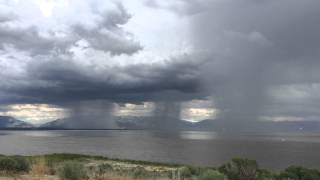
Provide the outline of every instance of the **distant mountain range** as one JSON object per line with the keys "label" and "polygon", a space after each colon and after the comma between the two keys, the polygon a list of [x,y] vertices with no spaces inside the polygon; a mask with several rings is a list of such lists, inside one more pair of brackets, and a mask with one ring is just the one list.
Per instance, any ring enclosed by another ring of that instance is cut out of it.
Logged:
{"label": "distant mountain range", "polygon": [[[163,121],[157,121],[150,117],[124,116],[119,116],[114,119],[117,129],[157,129],[172,130],[177,129],[181,130],[218,131],[233,131],[237,129],[237,127],[228,130],[227,126],[223,121],[219,120],[213,120],[209,119],[194,123],[182,120],[176,119],[171,119]],[[264,122],[258,122],[258,125],[254,126],[254,131],[288,132],[292,131],[297,132],[297,131],[316,132],[320,131],[320,121],[296,121],[274,122],[266,121]],[[78,128],[74,128],[68,123],[68,119],[60,119],[43,124],[39,126],[35,126],[31,124],[14,118],[9,116],[0,116],[0,129],[80,129]],[[84,126],[83,129],[87,129]]]}
{"label": "distant mountain range", "polygon": [[69,127],[67,121],[67,119],[56,119],[58,120],[51,121],[43,124],[38,127],[41,129],[65,129]]}
{"label": "distant mountain range", "polygon": [[4,129],[17,128],[32,128],[35,127],[31,124],[20,120],[18,120],[12,117],[8,116],[0,116],[0,129]]}
{"label": "distant mountain range", "polygon": [[[115,124],[115,128],[122,129],[154,129],[159,128],[158,123],[154,121],[152,117],[147,117],[127,116],[116,116],[118,117],[114,117]],[[73,126],[72,125],[68,119],[57,119],[59,120],[52,121],[41,125],[39,128],[48,129],[68,129]],[[191,128],[192,123],[186,121],[180,120],[170,120],[166,122],[174,122],[178,125],[179,129],[181,128],[185,129],[186,128]],[[163,128],[170,129],[173,127],[171,123],[168,124],[162,123],[161,129]],[[178,126],[173,126],[176,127]],[[85,128],[87,127],[82,127]],[[99,128],[101,127],[96,127]]]}
{"label": "distant mountain range", "polygon": [[[156,127],[157,122],[154,122],[151,117],[119,117],[116,121],[118,126],[122,128],[131,129],[139,128],[146,129],[150,128],[155,129],[159,128],[170,129],[170,125],[172,125],[176,128],[181,130],[185,130],[214,131],[226,131],[243,130],[241,127],[235,126],[230,126],[221,120],[215,120],[209,119],[197,122],[192,122],[181,120],[177,120],[171,119],[165,121],[163,126]],[[242,127],[247,126],[251,126],[246,129],[244,127],[244,130],[264,131],[268,132],[269,131],[281,132],[300,131],[308,131],[306,132],[315,131],[320,131],[320,121],[285,121],[281,122],[265,121],[260,122],[252,123],[245,123]],[[170,122],[175,122],[171,124]]]}
{"label": "distant mountain range", "polygon": [[[220,120],[215,120],[209,119],[198,122],[191,122],[178,119],[171,119],[163,121],[155,121],[153,117],[148,117],[126,116],[119,116],[115,118],[116,126],[120,129],[159,129],[172,130],[176,129],[183,130],[213,131],[233,131],[237,129],[237,127],[235,127],[228,129],[226,124]],[[309,132],[320,131],[320,121],[289,121],[279,122],[266,121],[262,122],[258,122],[255,126],[250,127],[256,131],[272,131],[276,132],[305,131]],[[62,119],[54,121],[42,125],[40,128],[51,129],[63,129],[69,127],[66,119]]]}

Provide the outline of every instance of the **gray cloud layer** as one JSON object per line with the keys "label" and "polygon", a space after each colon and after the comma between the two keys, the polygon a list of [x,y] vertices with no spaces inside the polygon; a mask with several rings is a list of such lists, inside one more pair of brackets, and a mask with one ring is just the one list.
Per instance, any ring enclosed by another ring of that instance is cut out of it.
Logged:
{"label": "gray cloud layer", "polygon": [[[221,118],[231,122],[235,127],[251,123],[263,115],[268,116],[306,116],[296,112],[298,106],[301,111],[307,112],[315,107],[320,107],[319,98],[311,99],[302,98],[294,103],[286,102],[281,95],[275,98],[275,93],[290,93],[283,86],[290,86],[294,89],[300,86],[308,87],[319,83],[320,78],[319,43],[320,24],[318,18],[320,14],[318,1],[309,0],[304,2],[298,0],[290,1],[286,0],[278,1],[262,1],[242,0],[236,1],[217,1],[209,3],[210,11],[206,11],[194,18],[194,41],[197,46],[210,52],[213,58],[211,65],[205,68],[204,75],[208,89],[216,99],[216,105],[224,111]],[[291,100],[296,99],[299,94],[292,94]],[[300,89],[300,93],[309,93]],[[319,112],[315,115],[319,118]]]}
{"label": "gray cloud layer", "polygon": [[[113,11],[97,12],[93,27],[81,23],[73,24],[63,32],[43,32],[36,26],[19,26],[19,17],[11,12],[0,14],[0,67],[6,70],[0,73],[0,104],[18,103],[42,103],[63,104],[71,102],[105,99],[111,102],[127,102],[156,101],[159,105],[154,115],[159,117],[159,112],[167,111],[164,104],[174,109],[175,119],[180,105],[172,105],[172,101],[180,102],[185,100],[200,99],[212,96],[216,107],[222,111],[220,118],[237,125],[254,122],[261,117],[300,117],[313,120],[319,118],[320,114],[317,110],[320,105],[320,99],[317,93],[320,88],[320,35],[320,2],[316,0],[272,0],[268,1],[244,0],[191,1],[181,0],[162,4],[158,1],[146,1],[147,7],[169,10],[190,19],[193,34],[192,38],[194,53],[172,57],[162,63],[133,63],[124,65],[85,63],[78,61],[71,49],[80,44],[82,49],[92,49],[96,52],[109,54],[109,58],[124,56],[129,62],[133,55],[144,49],[131,33],[122,28],[129,21],[131,16],[121,4],[117,4]],[[18,59],[26,56],[26,61],[18,61],[21,66],[9,65],[5,61]]]}
{"label": "gray cloud layer", "polygon": [[[190,99],[192,95],[187,93],[197,93],[197,69],[199,65],[199,61],[196,56],[182,55],[157,64],[144,63],[134,64],[124,66],[105,63],[102,64],[96,63],[86,64],[76,59],[75,54],[71,49],[76,46],[81,41],[85,43],[78,52],[84,51],[89,48],[95,51],[100,51],[111,54],[103,61],[107,62],[115,56],[125,54],[128,62],[131,55],[139,51],[143,48],[135,41],[130,33],[125,31],[121,26],[127,23],[131,16],[121,4],[116,4],[116,9],[112,11],[97,13],[98,19],[93,27],[82,24],[70,25],[70,32],[49,32],[47,35],[43,35],[39,28],[33,26],[21,27],[17,25],[13,25],[6,22],[17,23],[16,19],[9,19],[0,24],[0,36],[3,53],[3,62],[10,60],[15,62],[16,60],[23,72],[13,72],[9,69],[6,70],[1,77],[2,79],[0,93],[0,103],[62,103],[70,101],[105,99],[117,102],[131,102],[161,99],[167,97],[178,99]],[[23,58],[16,54],[20,51],[25,52]],[[13,55],[8,55],[9,48],[13,49]],[[3,68],[11,68],[4,62]],[[18,61],[24,58],[29,60]],[[63,33],[63,36],[59,36],[59,33]]]}
{"label": "gray cloud layer", "polygon": [[78,40],[83,38],[87,40],[91,44],[93,48],[104,51],[108,50],[111,54],[115,55],[119,55],[124,53],[127,54],[132,54],[142,49],[142,48],[138,42],[132,41],[133,35],[129,33],[124,31],[120,26],[125,24],[130,20],[131,16],[124,8],[122,4],[117,4],[118,11],[107,12],[100,14],[101,19],[98,23],[95,28],[89,29],[81,25],[77,25],[73,26],[73,32],[78,36]]}

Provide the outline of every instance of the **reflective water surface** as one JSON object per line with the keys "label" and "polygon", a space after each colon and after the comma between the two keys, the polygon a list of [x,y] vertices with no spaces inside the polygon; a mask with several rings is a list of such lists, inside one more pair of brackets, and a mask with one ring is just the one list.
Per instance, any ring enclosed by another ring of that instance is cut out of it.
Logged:
{"label": "reflective water surface", "polygon": [[197,165],[203,165],[218,166],[234,157],[245,157],[258,160],[259,164],[263,167],[275,169],[282,168],[292,165],[301,165],[316,168],[320,168],[320,134],[261,134],[257,133],[235,134],[224,134],[212,132],[196,132],[192,131],[172,132],[142,131],[130,131],[76,130],[68,131],[0,131],[0,154],[21,154],[25,155],[55,153],[78,153],[96,155],[102,155],[114,158],[132,159],[176,163],[183,163]]}

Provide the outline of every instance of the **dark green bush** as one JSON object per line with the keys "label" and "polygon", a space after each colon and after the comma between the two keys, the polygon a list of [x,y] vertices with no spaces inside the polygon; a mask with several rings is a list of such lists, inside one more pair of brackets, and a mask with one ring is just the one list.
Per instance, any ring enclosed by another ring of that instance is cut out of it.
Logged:
{"label": "dark green bush", "polygon": [[36,158],[42,158],[46,159],[46,161],[50,164],[62,163],[68,161],[86,161],[86,159],[95,159],[96,157],[97,156],[92,156],[77,154],[47,154],[49,155],[35,156],[33,157]]}
{"label": "dark green bush", "polygon": [[258,165],[256,161],[254,160],[244,159],[238,158],[234,158],[231,162],[224,165],[219,168],[219,171],[223,173],[227,176],[229,180],[258,180]]}
{"label": "dark green bush", "polygon": [[151,175],[147,172],[149,171],[144,170],[146,169],[140,166],[139,166],[137,167],[132,170],[133,172],[133,176],[136,178],[146,178],[150,176]]}
{"label": "dark green bush", "polygon": [[112,170],[113,169],[111,165],[106,163],[102,163],[104,164],[100,164],[98,167],[98,173],[101,174],[107,173],[107,172]]}
{"label": "dark green bush", "polygon": [[258,172],[258,176],[259,178],[257,179],[262,180],[277,180],[277,176],[278,178],[277,174],[274,173],[264,169],[259,169]]}
{"label": "dark green bush", "polygon": [[65,162],[59,170],[58,173],[61,179],[68,180],[78,180],[87,179],[87,177],[86,172],[84,167],[81,163],[73,161],[68,161],[70,162]]}
{"label": "dark green bush", "polygon": [[24,172],[29,171],[30,167],[30,163],[24,158],[19,156],[9,157],[2,156],[1,158],[0,156],[0,171],[7,171]]}
{"label": "dark green bush", "polygon": [[180,167],[179,172],[181,177],[186,177],[188,178],[194,176],[198,177],[201,171],[205,170],[208,168],[203,168],[191,166],[185,166],[181,168]]}
{"label": "dark green bush", "polygon": [[12,156],[14,157],[10,157],[16,162],[16,165],[15,170],[17,171],[21,171],[28,172],[30,169],[30,162],[25,158],[21,156]]}
{"label": "dark green bush", "polygon": [[192,177],[193,174],[191,168],[189,167],[183,167],[179,169],[180,176],[183,177]]}
{"label": "dark green bush", "polygon": [[17,165],[16,161],[9,157],[3,157],[1,158],[0,159],[0,171],[15,171],[15,170],[17,166]]}
{"label": "dark green bush", "polygon": [[280,173],[279,178],[280,179],[300,180],[320,180],[320,173],[318,170],[303,168],[305,167],[295,166],[291,166],[287,168],[282,172]]}
{"label": "dark green bush", "polygon": [[227,177],[223,174],[218,171],[209,169],[207,170],[206,170],[202,172],[201,173],[199,179],[200,180],[227,180]]}

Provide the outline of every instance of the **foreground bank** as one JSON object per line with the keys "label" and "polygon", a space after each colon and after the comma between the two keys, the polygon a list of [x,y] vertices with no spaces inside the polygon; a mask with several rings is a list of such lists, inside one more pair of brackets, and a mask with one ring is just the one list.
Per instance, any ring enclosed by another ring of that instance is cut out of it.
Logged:
{"label": "foreground bank", "polygon": [[57,180],[61,179],[70,180],[122,180],[141,179],[170,180],[168,179],[178,180],[182,179],[191,180],[195,179],[200,180],[320,180],[320,171],[297,166],[291,166],[283,170],[276,172],[263,169],[260,169],[256,161],[254,160],[235,158],[231,162],[224,164],[219,167],[197,167],[174,164],[167,164],[151,162],[126,160],[111,159],[104,157],[73,154],[49,154],[51,155],[29,156],[4,156],[0,155],[0,177],[3,179],[41,180]]}

